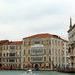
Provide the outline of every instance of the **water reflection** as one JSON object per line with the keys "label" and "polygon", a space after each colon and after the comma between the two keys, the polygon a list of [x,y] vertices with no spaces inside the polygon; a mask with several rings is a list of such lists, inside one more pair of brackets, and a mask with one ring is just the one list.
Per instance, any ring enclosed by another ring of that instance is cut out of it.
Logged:
{"label": "water reflection", "polygon": [[20,75],[38,75],[40,74],[35,72],[31,72],[29,73],[26,72]]}
{"label": "water reflection", "polygon": [[32,73],[28,73],[25,71],[0,71],[0,75],[75,75],[75,73],[64,73],[53,71],[32,71]]}
{"label": "water reflection", "polygon": [[31,73],[24,72],[24,73],[20,75],[75,75],[75,72],[74,74],[68,73],[64,73],[56,72],[50,71],[52,72],[48,71],[34,71]]}

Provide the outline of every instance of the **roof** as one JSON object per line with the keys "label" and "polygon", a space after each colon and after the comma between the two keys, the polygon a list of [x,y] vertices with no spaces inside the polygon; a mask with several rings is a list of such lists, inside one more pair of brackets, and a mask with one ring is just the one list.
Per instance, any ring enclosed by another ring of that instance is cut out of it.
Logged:
{"label": "roof", "polygon": [[4,45],[2,44],[9,42],[9,40],[0,40],[0,45]]}
{"label": "roof", "polygon": [[15,44],[21,45],[22,43],[22,41],[15,41]]}
{"label": "roof", "polygon": [[47,33],[42,33],[44,34],[39,34],[33,35],[22,39],[33,38],[51,38],[52,37],[57,38],[61,38],[59,36]]}
{"label": "roof", "polygon": [[22,41],[9,41],[11,42],[7,42],[2,45],[21,45],[22,43]]}

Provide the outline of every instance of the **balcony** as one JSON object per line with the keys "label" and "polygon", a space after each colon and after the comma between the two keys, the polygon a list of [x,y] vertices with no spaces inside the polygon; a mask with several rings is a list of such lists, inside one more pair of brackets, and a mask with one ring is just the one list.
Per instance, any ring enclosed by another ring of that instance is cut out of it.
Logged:
{"label": "balcony", "polygon": [[71,52],[70,57],[75,57],[75,54],[73,52],[72,54]]}
{"label": "balcony", "polygon": [[75,56],[70,56],[71,60],[71,63],[73,61],[74,63],[74,60]]}
{"label": "balcony", "polygon": [[43,57],[41,56],[35,56],[30,58],[32,59],[29,61],[34,62],[43,62]]}

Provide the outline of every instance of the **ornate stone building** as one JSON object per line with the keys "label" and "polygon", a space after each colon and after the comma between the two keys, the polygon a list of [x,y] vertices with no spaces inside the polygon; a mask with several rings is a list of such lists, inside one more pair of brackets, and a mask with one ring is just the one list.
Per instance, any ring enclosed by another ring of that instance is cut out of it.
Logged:
{"label": "ornate stone building", "polygon": [[75,68],[75,24],[73,25],[72,26],[72,21],[70,17],[70,26],[68,32],[69,44],[69,53],[70,57],[69,64],[71,68]]}
{"label": "ornate stone building", "polygon": [[1,68],[6,69],[26,69],[31,68],[37,70],[55,70],[56,68],[66,66],[67,62],[67,58],[66,60],[67,54],[66,56],[67,48],[67,43],[69,43],[65,40],[56,35],[45,33],[43,34],[38,34],[23,38],[23,40],[21,41],[14,41],[4,40],[0,41],[0,70]]}
{"label": "ornate stone building", "polygon": [[57,68],[58,67],[62,67],[64,62],[64,60],[66,64],[65,58],[67,57],[64,57],[64,52],[66,51],[63,51],[67,49],[65,47],[67,46],[64,46],[64,41],[67,45],[67,41],[65,41],[58,36],[56,35],[49,34],[45,33],[47,34],[38,34],[24,38],[23,39],[23,50],[24,48],[23,55],[24,58],[23,63],[23,68],[26,68],[28,66],[31,68],[39,69],[37,68],[44,70],[42,69],[46,70],[44,69],[49,70],[53,70]]}

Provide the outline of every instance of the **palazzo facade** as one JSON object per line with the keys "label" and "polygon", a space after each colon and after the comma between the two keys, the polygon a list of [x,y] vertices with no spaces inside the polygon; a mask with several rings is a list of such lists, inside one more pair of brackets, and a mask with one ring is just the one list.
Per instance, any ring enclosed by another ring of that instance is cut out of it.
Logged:
{"label": "palazzo facade", "polygon": [[0,69],[25,69],[25,70],[30,68],[34,70],[55,70],[59,67],[61,67],[66,66],[68,62],[67,59],[67,47],[68,41],[65,40],[56,35],[45,33],[43,34],[38,34],[23,38],[23,40],[21,41],[17,41],[1,40],[0,43]]}

